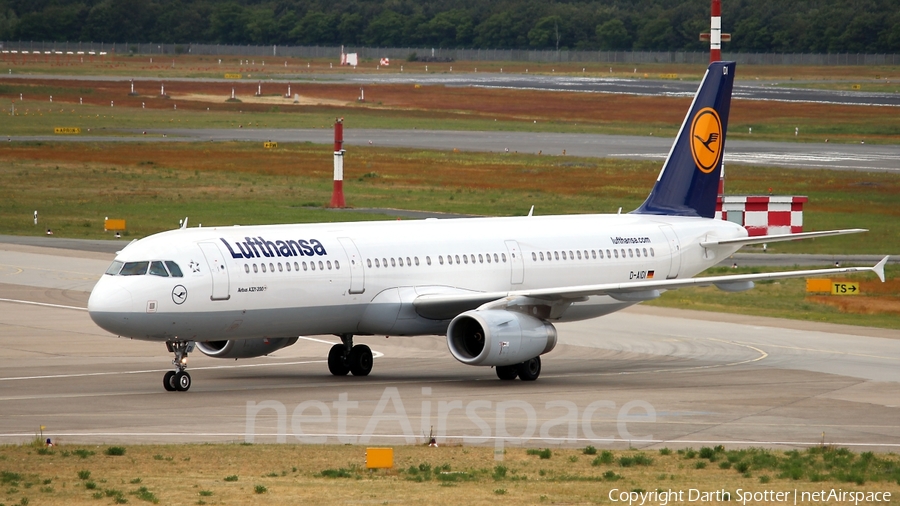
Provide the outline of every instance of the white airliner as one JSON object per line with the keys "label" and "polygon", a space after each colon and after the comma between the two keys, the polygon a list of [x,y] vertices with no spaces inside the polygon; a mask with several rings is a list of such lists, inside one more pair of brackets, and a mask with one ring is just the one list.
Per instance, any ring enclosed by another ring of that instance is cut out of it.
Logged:
{"label": "white airliner", "polygon": [[696,278],[692,277],[726,258],[744,245],[864,231],[857,229],[749,238],[743,226],[713,219],[735,68],[732,62],[711,63],[653,189],[641,207],[628,214],[550,216],[196,228],[167,231],[134,242],[122,250],[92,292],[88,306],[91,318],[110,333],[137,339],[164,342],[175,357],[173,370],[166,373],[163,384],[168,391],[188,391],[187,354],[195,348],[212,357],[231,359],[263,356],[295,343],[302,334],[335,334],[342,339],[328,354],[328,368],[333,375],[369,375],[374,361],[369,347],[353,343],[353,335],[446,335],[450,352],[460,362],[475,366],[494,366],[499,379],[536,380],[541,370],[541,357],[558,343],[554,323],[599,317],[681,287],[714,285],[728,292],[751,289],[755,280],[872,271],[883,280],[886,258],[873,267],[828,269]]}

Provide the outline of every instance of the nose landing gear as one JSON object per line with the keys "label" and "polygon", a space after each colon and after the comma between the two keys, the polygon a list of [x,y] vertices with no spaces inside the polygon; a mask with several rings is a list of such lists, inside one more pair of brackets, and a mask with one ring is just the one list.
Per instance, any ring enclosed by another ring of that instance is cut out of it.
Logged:
{"label": "nose landing gear", "polygon": [[163,385],[166,391],[188,391],[191,385],[191,376],[186,372],[188,354],[193,351],[195,343],[192,341],[167,341],[166,344],[168,351],[175,354],[173,362],[175,369],[174,371],[168,371],[164,376]]}

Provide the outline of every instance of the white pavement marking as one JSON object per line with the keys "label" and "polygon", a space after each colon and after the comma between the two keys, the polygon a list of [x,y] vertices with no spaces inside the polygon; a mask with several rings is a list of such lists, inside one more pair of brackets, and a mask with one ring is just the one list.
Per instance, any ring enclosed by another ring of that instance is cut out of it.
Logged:
{"label": "white pavement marking", "polygon": [[87,308],[72,306],[44,303],[29,301],[12,299],[0,298],[0,302],[4,302],[38,306],[55,308],[76,310],[83,311],[87,311]]}

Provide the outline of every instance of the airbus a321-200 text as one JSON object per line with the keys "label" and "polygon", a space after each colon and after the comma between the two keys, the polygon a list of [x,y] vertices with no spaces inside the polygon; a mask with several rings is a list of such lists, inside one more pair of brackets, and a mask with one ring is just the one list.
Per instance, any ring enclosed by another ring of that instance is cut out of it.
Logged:
{"label": "airbus a321-200 text", "polygon": [[501,380],[535,381],[541,373],[541,358],[558,343],[554,323],[600,317],[681,287],[714,285],[728,292],[750,289],[757,280],[872,271],[883,280],[886,258],[873,267],[841,268],[693,278],[745,245],[865,231],[857,229],[752,237],[738,224],[714,218],[735,69],[734,62],[711,63],[648,198],[631,213],[314,224],[185,228],[164,232],[135,241],[122,250],[92,291],[87,309],[97,325],[116,335],[165,343],[174,357],[174,369],[165,374],[163,385],[169,391],[187,391],[192,379],[186,370],[188,353],[195,348],[212,357],[227,359],[259,357],[294,344],[301,335],[334,334],[342,340],[328,352],[328,370],[335,375],[368,376],[374,364],[370,347],[354,343],[354,336],[399,336],[444,335],[454,358],[467,365],[493,367]]}

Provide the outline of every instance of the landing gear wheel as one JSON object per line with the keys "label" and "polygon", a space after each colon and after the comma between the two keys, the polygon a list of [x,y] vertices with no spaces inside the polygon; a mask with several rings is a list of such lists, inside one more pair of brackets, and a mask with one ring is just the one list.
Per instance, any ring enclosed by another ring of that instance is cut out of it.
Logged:
{"label": "landing gear wheel", "polygon": [[167,350],[175,355],[173,362],[174,370],[165,373],[163,384],[166,391],[187,391],[191,385],[191,377],[186,371],[188,354],[194,350],[195,343],[191,341],[166,341]]}
{"label": "landing gear wheel", "polygon": [[185,371],[181,371],[174,375],[174,380],[176,384],[176,389],[183,392],[188,391],[191,385],[191,378],[189,374]]}
{"label": "landing gear wheel", "polygon": [[357,345],[352,347],[348,360],[351,373],[355,376],[366,376],[371,372],[373,365],[373,356],[370,348],[365,345]]}
{"label": "landing gear wheel", "polygon": [[166,391],[176,391],[176,387],[175,378],[176,373],[173,371],[167,371],[164,376],[164,380],[163,384]]}
{"label": "landing gear wheel", "polygon": [[336,376],[345,376],[350,372],[350,368],[347,364],[344,353],[346,347],[342,344],[335,344],[331,349],[328,355],[328,368],[331,373]]}
{"label": "landing gear wheel", "polygon": [[518,376],[517,365],[512,365],[508,366],[496,366],[496,373],[499,379],[504,380],[515,380]]}
{"label": "landing gear wheel", "polygon": [[539,377],[541,370],[541,358],[538,356],[519,364],[515,366],[519,377],[523,381],[534,381]]}

